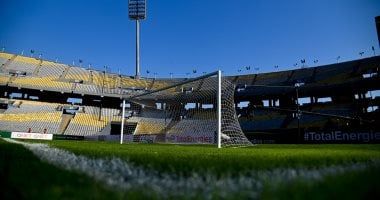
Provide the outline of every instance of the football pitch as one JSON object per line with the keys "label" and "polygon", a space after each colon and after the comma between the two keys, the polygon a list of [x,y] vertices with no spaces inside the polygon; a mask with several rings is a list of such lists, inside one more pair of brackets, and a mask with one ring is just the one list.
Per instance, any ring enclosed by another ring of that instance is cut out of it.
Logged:
{"label": "football pitch", "polygon": [[0,140],[0,169],[2,186],[1,199],[50,199],[54,198],[73,199],[139,199],[143,198],[156,199],[281,199],[334,199],[338,198],[351,199],[380,199],[380,145],[258,145],[247,148],[226,148],[218,149],[213,146],[146,144],[121,144],[106,142],[78,141],[18,142]]}

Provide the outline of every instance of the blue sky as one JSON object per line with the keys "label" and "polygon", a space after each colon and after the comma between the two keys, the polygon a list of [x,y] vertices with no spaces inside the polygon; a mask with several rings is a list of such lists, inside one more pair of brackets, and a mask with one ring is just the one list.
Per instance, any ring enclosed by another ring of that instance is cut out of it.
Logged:
{"label": "blue sky", "polygon": [[[336,62],[336,57],[340,56],[342,61],[360,58],[359,52],[364,52],[363,57],[372,56],[372,45],[380,53],[375,27],[374,17],[380,14],[380,1],[376,0],[218,0],[148,0],[148,19],[142,22],[141,43],[142,74],[146,76],[146,69],[160,77],[169,77],[169,73],[173,72],[175,76],[184,76],[195,68],[199,73],[214,71],[219,68],[229,75],[236,74],[255,73],[254,68],[260,68],[260,72],[291,69],[302,59],[306,59],[308,66],[314,66],[313,60],[318,60],[318,66]],[[44,58],[70,64],[74,60],[77,65],[80,58],[86,66],[90,63],[98,69],[108,66],[116,73],[119,68],[123,74],[133,75],[135,63],[135,24],[127,18],[127,0],[0,0],[0,16],[2,20],[0,31],[0,45],[5,47],[7,51],[20,54],[23,49],[25,53],[33,49]],[[244,66],[251,66],[251,71],[245,71]],[[276,64],[279,68],[275,69]]]}

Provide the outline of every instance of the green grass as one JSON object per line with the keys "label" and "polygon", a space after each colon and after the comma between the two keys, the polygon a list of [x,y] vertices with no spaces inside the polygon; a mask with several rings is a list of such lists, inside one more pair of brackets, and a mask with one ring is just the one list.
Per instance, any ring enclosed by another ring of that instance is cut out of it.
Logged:
{"label": "green grass", "polygon": [[380,167],[372,167],[365,170],[346,173],[334,176],[328,176],[321,181],[313,182],[309,182],[304,180],[300,180],[280,185],[276,187],[266,187],[261,197],[263,199],[290,199],[295,200],[310,199],[319,199],[323,200],[328,199],[343,199],[347,200],[364,199],[380,199]]}
{"label": "green grass", "polygon": [[[166,173],[171,173],[188,176],[193,172],[201,174],[213,174],[219,176],[241,175],[253,170],[268,170],[282,168],[301,168],[312,169],[340,165],[349,165],[355,163],[369,162],[373,160],[380,160],[380,145],[260,145],[248,148],[233,148],[217,149],[212,146],[206,146],[147,144],[127,144],[121,145],[116,143],[81,141],[50,141],[43,142],[55,147],[68,150],[74,153],[94,158],[111,158],[116,157],[124,159],[143,167]],[[93,199],[146,198],[145,194],[150,192],[142,190],[135,190],[126,192],[114,191],[104,187],[83,175],[62,170],[40,161],[27,150],[21,146],[0,141],[0,169],[2,185],[2,191],[13,191],[5,197],[49,199],[63,198]],[[335,199],[339,198],[350,199],[380,199],[380,166],[374,166],[370,168],[353,172],[347,172],[337,175],[331,175],[319,181],[296,180],[285,184],[274,185],[266,182],[261,198],[266,199]]]}
{"label": "green grass", "polygon": [[125,159],[142,166],[163,172],[186,174],[193,172],[207,173],[213,173],[222,176],[226,174],[242,173],[253,170],[264,170],[276,168],[294,168],[298,167],[311,168],[343,164],[361,162],[366,162],[372,159],[380,159],[380,145],[259,145],[248,148],[227,148],[217,149],[212,146],[195,146],[173,145],[151,144],[126,144],[122,145],[114,143],[104,142],[70,141],[53,141],[48,143],[56,147],[68,150],[77,154],[81,154],[93,157],[119,157]]}
{"label": "green grass", "polygon": [[46,163],[42,162],[31,153],[31,152],[19,145],[8,143],[0,139],[0,183],[1,187],[0,194],[0,199],[99,199],[110,198],[115,199],[120,198],[119,194],[104,187],[99,183],[95,182],[91,179],[78,173],[66,171],[55,167]]}

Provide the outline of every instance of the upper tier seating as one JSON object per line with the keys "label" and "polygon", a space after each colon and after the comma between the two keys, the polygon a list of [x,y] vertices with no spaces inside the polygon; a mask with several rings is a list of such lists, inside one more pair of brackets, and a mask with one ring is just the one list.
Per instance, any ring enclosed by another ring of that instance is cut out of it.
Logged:
{"label": "upper tier seating", "polygon": [[41,60],[39,59],[27,57],[19,56],[17,56],[7,67],[8,70],[16,71],[25,72],[28,74],[32,74],[41,62]]}
{"label": "upper tier seating", "polygon": [[39,89],[48,90],[67,91],[71,91],[72,87],[72,83],[66,82],[62,82],[55,79],[55,77],[51,77],[47,76],[43,77],[35,77],[27,76],[25,77],[18,77],[12,81],[13,82],[8,85],[18,87],[23,87]]}
{"label": "upper tier seating", "polygon": [[63,73],[68,66],[63,64],[56,63],[48,61],[43,61],[40,68],[38,74],[36,74],[40,77],[44,77],[48,76],[49,77],[53,77],[58,79]]}
{"label": "upper tier seating", "polygon": [[65,79],[80,80],[85,81],[83,82],[88,82],[90,79],[90,72],[85,69],[77,67],[70,67],[68,70],[67,75],[66,73]]}
{"label": "upper tier seating", "polygon": [[59,104],[48,103],[44,103],[32,101],[18,101],[17,99],[13,105],[9,106],[7,110],[3,113],[12,114],[26,113],[24,114],[31,113],[41,113],[56,112],[59,105]]}
{"label": "upper tier seating", "polygon": [[14,55],[13,54],[3,53],[5,52],[0,52],[0,65],[4,64],[10,60]]}

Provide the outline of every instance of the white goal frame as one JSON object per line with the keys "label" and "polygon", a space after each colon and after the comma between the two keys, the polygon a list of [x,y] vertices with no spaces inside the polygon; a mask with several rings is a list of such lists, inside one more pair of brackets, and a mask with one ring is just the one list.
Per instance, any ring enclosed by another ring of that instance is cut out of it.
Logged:
{"label": "white goal frame", "polygon": [[199,80],[217,75],[217,92],[216,96],[217,102],[216,108],[217,120],[217,148],[222,148],[221,144],[222,140],[221,138],[222,132],[222,83],[222,75],[221,70],[217,71],[213,72],[199,77],[190,79],[176,84],[171,85],[166,87],[151,91],[141,94],[126,98],[123,98],[122,105],[122,114],[121,127],[120,140],[120,144],[123,144],[124,135],[125,113],[125,101],[131,99],[142,96],[154,93],[168,89],[174,87],[181,85]]}

